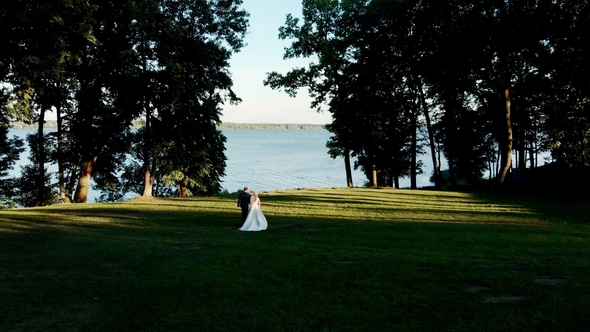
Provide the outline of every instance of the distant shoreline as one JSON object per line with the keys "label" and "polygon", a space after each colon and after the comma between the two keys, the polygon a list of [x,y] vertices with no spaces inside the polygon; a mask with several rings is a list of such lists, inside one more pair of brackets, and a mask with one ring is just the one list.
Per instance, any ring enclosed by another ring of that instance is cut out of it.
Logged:
{"label": "distant shoreline", "polygon": [[[311,124],[276,124],[262,123],[258,124],[254,123],[221,123],[218,127],[219,130],[324,130],[326,129],[325,125]],[[22,122],[10,122],[10,129],[27,129],[31,130],[38,129],[37,123],[29,124]],[[44,123],[44,129],[57,129],[57,121],[49,120]],[[139,128],[141,124],[137,123],[133,127]]]}
{"label": "distant shoreline", "polygon": [[326,129],[325,125],[309,124],[264,124],[242,123],[223,123],[218,126],[218,129],[223,130],[324,130]]}

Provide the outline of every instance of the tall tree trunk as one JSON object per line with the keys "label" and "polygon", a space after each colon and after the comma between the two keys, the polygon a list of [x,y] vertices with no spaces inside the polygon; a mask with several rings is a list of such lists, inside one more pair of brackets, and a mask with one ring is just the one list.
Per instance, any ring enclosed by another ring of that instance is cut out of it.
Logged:
{"label": "tall tree trunk", "polygon": [[426,122],[432,161],[433,163],[433,167],[435,183],[435,188],[439,190],[442,184],[442,179],[440,171],[440,165],[437,161],[436,155],[436,151],[434,137],[434,133],[432,128],[431,121],[428,108],[421,84],[418,89],[420,99],[420,103],[425,117]]}
{"label": "tall tree trunk", "polygon": [[411,125],[412,129],[411,138],[411,143],[410,150],[411,158],[410,175],[411,189],[417,189],[417,131],[417,116],[414,112],[411,115]]}
{"label": "tall tree trunk", "polygon": [[512,148],[513,138],[512,134],[511,113],[510,89],[506,88],[504,91],[505,107],[505,118],[506,141],[500,146],[502,153],[501,157],[502,159],[501,164],[502,168],[498,176],[498,184],[503,184],[505,180],[512,163]]}
{"label": "tall tree trunk", "polygon": [[144,173],[144,190],[141,197],[152,197],[153,187],[154,182],[155,178],[155,172],[152,172],[152,168],[150,162],[150,157],[152,153],[152,143],[151,114],[146,101],[145,103],[146,121],[144,137],[144,149],[143,153]]}
{"label": "tall tree trunk", "polygon": [[533,133],[531,133],[531,138],[529,141],[529,149],[528,151],[530,160],[529,167],[531,168],[535,168],[536,166],[536,162],[535,164],[536,158],[535,149],[535,145]]}
{"label": "tall tree trunk", "polygon": [[142,197],[152,197],[153,195],[153,188],[155,177],[155,173],[150,170],[150,165],[146,163],[144,170],[144,190],[142,194]]}
{"label": "tall tree trunk", "polygon": [[78,173],[78,164],[73,164],[72,167],[70,176],[67,181],[66,184],[66,189],[70,196],[69,198],[71,199],[71,193],[74,193],[76,184],[76,177]]}
{"label": "tall tree trunk", "polygon": [[520,136],[519,157],[519,161],[518,166],[520,170],[525,170],[526,168],[526,148],[527,142],[526,138],[525,131],[526,130],[522,129],[520,131]]}
{"label": "tall tree trunk", "polygon": [[502,154],[502,149],[499,143],[496,156],[495,171],[496,176],[498,175],[500,168],[500,162]]}
{"label": "tall tree trunk", "polygon": [[38,165],[37,182],[37,205],[40,206],[45,204],[45,184],[46,180],[45,167],[45,159],[46,161],[44,138],[44,133],[45,113],[46,105],[42,102],[41,106],[38,123],[38,130],[37,141],[38,147],[37,161]]}
{"label": "tall tree trunk", "polygon": [[455,175],[454,162],[450,157],[448,161],[449,171],[449,177],[450,183],[452,188],[455,189],[458,187],[457,180],[456,176]]}
{"label": "tall tree trunk", "polygon": [[374,165],[373,163],[371,172],[372,176],[371,181],[371,186],[376,187],[378,186],[377,173],[377,168],[375,164]]}
{"label": "tall tree trunk", "polygon": [[[152,197],[154,180],[155,180],[155,172],[152,172],[153,168],[150,162],[150,157],[152,154],[152,139],[151,116],[151,109],[145,96],[143,97],[143,106],[145,113],[145,122],[144,143],[143,156],[144,178],[144,189],[141,197]],[[147,59],[146,52],[147,48],[145,41],[142,42],[143,50],[142,56],[143,72],[144,77],[147,76]]]}
{"label": "tall tree trunk", "polygon": [[151,170],[150,165],[149,156],[144,156],[144,190],[142,196],[143,197],[152,197],[153,187],[155,177]]}
{"label": "tall tree trunk", "polygon": [[87,202],[87,198],[89,190],[92,171],[95,163],[97,159],[97,156],[91,156],[82,161],[81,168],[80,176],[74,199],[75,203],[83,203]]}
{"label": "tall tree trunk", "polygon": [[57,156],[58,174],[59,196],[59,201],[62,203],[69,202],[69,199],[66,199],[66,188],[64,174],[63,157],[63,122],[61,114],[61,102],[56,107],[57,131]]}
{"label": "tall tree trunk", "polygon": [[344,147],[344,159],[346,172],[347,184],[348,187],[351,188],[353,187],[353,182],[351,165],[350,160],[350,151],[348,147]]}

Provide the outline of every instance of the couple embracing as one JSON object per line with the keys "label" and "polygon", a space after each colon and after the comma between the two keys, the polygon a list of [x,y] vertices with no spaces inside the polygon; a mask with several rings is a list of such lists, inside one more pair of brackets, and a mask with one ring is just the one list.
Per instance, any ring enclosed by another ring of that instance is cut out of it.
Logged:
{"label": "couple embracing", "polygon": [[257,231],[266,230],[268,224],[266,219],[261,210],[261,206],[260,199],[256,191],[252,196],[248,191],[248,187],[244,187],[244,191],[239,195],[238,200],[237,207],[242,209],[242,222],[243,224],[241,228],[238,229],[241,231]]}

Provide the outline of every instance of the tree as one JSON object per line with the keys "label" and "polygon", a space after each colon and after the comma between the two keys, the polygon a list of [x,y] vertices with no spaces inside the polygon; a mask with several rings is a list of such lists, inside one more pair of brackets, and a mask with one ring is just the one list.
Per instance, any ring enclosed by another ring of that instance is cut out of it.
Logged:
{"label": "tree", "polygon": [[141,105],[135,89],[137,85],[135,70],[137,61],[132,52],[132,1],[105,1],[92,12],[92,29],[96,42],[87,43],[80,54],[80,63],[76,70],[76,76],[80,86],[76,92],[77,110],[69,118],[71,131],[75,140],[76,153],[81,156],[80,167],[80,175],[74,198],[74,202],[86,202],[91,176],[94,171],[107,172],[115,172],[115,166],[129,148],[123,139],[134,118],[141,112]]}
{"label": "tree", "polygon": [[[151,196],[151,187],[158,171],[163,183],[177,185],[179,196],[185,193],[198,194],[211,194],[220,191],[220,178],[224,175],[225,163],[224,147],[225,137],[215,128],[221,123],[219,105],[225,102],[235,103],[240,101],[231,89],[232,84],[228,60],[233,52],[238,52],[243,46],[243,40],[248,24],[246,11],[239,10],[240,0],[228,1],[217,1],[207,5],[198,1],[174,2],[165,2],[160,17],[162,27],[154,42],[154,67],[147,88],[154,93],[154,98],[145,102],[146,121],[144,149],[143,153],[145,181],[143,196]],[[162,151],[164,160],[156,161],[154,153]]]}
{"label": "tree", "polygon": [[34,4],[27,1],[19,1],[11,7],[11,12],[17,12],[16,19],[10,21],[8,29],[16,33],[12,36],[13,62],[6,80],[14,88],[13,93],[14,98],[10,103],[13,117],[30,123],[38,122],[36,160],[34,164],[37,166],[37,177],[30,178],[38,194],[37,203],[41,204],[46,200],[43,196],[46,179],[45,166],[47,159],[44,132],[45,114],[53,108],[61,98],[61,92],[60,85],[64,78],[64,65],[68,60],[65,35],[69,32],[63,23],[68,21],[66,7],[62,7],[62,3],[44,3]]}
{"label": "tree", "polygon": [[[162,0],[86,1],[69,0],[37,3],[21,0],[0,6],[0,25],[3,29],[2,40],[9,47],[0,51],[0,71],[2,82],[11,83],[10,100],[6,104],[12,118],[38,123],[38,150],[34,164],[38,167],[37,192],[41,195],[45,179],[45,163],[57,162],[59,166],[60,195],[64,201],[72,194],[70,175],[78,173],[77,185],[73,197],[74,202],[86,202],[92,175],[98,187],[113,191],[117,187],[118,175],[126,153],[130,148],[125,138],[132,122],[142,116],[147,126],[143,156],[149,158],[153,144],[160,144],[170,152],[160,164],[176,174],[182,169],[184,183],[193,187],[193,192],[215,192],[225,167],[224,138],[215,128],[220,122],[219,103],[240,101],[231,89],[228,59],[232,53],[240,50],[247,27],[247,13],[239,8],[241,0],[204,2],[195,0],[177,1]],[[57,111],[58,132],[49,136],[43,135],[45,114],[49,111]],[[144,167],[146,178],[144,193],[151,194],[150,179],[154,178],[148,171],[156,171],[146,158]],[[158,123],[159,133],[152,130],[153,122]],[[182,160],[174,160],[181,155],[188,155]],[[54,148],[49,155],[45,147]],[[40,195],[37,203],[44,201]]]}
{"label": "tree", "polygon": [[[264,84],[274,89],[284,89],[290,96],[295,97],[300,88],[307,88],[309,94],[313,99],[311,106],[321,113],[322,105],[329,104],[329,111],[335,114],[339,112],[346,113],[351,109],[345,104],[339,104],[338,100],[346,100],[338,97],[342,83],[346,80],[343,71],[351,56],[350,34],[352,30],[352,24],[356,24],[356,19],[365,1],[359,0],[340,1],[336,0],[302,0],[302,22],[291,14],[287,15],[285,25],[279,28],[279,39],[294,39],[293,43],[285,51],[284,59],[290,59],[299,57],[318,60],[316,64],[313,60],[306,68],[296,68],[285,74],[274,72],[268,73]],[[343,119],[336,125],[327,127],[336,135],[328,143],[330,154],[333,158],[340,155],[344,157],[348,187],[353,185],[350,166],[350,151],[351,137],[344,132],[348,129],[347,120]]]}
{"label": "tree", "polygon": [[550,147],[553,159],[566,165],[578,167],[590,165],[590,119],[588,115],[590,111],[590,88],[587,82],[587,78],[590,73],[590,51],[587,46],[590,41],[587,31],[590,26],[590,5],[585,1],[563,1],[560,5],[554,17],[555,27],[547,41],[554,51],[545,63],[552,65],[544,71],[551,77],[551,97],[543,107],[546,118],[542,124],[542,128],[547,134],[543,141]]}
{"label": "tree", "polygon": [[[49,205],[57,203],[58,197],[55,186],[52,182],[46,166],[42,168],[42,176],[39,176],[39,154],[45,141],[44,139],[40,140],[37,135],[28,135],[27,139],[30,151],[29,159],[31,163],[21,167],[21,176],[17,179],[15,187],[15,197],[14,201],[21,206],[28,207]],[[38,181],[43,181],[41,186]]]}
{"label": "tree", "polygon": [[[16,182],[14,178],[7,178],[9,170],[12,170],[16,162],[19,158],[20,153],[24,150],[22,141],[16,137],[10,138],[8,136],[9,124],[6,107],[0,106],[0,142],[4,142],[0,146],[0,208],[13,205],[12,204]],[[5,105],[7,97],[6,94],[5,89],[0,89],[0,105]]]}
{"label": "tree", "polygon": [[[207,4],[197,1],[144,1],[133,7],[132,46],[134,76],[137,81],[137,91],[131,94],[141,109],[141,119],[145,125],[134,138],[131,150],[135,159],[141,157],[143,184],[142,196],[148,197],[173,187],[178,195],[214,194],[221,189],[220,180],[225,171],[224,138],[217,126],[221,123],[219,105],[225,102],[239,102],[239,98],[233,93],[228,61],[232,53],[241,49],[248,24],[247,20],[248,14],[238,8],[242,1],[217,1]],[[126,165],[123,179],[125,183],[116,184],[113,176],[104,177],[101,187],[115,191],[136,188],[137,165]],[[111,193],[111,198],[121,197]]]}
{"label": "tree", "polygon": [[[532,112],[541,108],[528,105],[541,105],[547,94],[545,61],[551,49],[547,43],[552,24],[549,15],[556,10],[551,1],[514,1],[481,2],[463,1],[450,3],[446,2],[434,2],[432,8],[438,8],[438,30],[434,30],[438,36],[435,40],[431,63],[433,70],[426,72],[425,80],[430,84],[433,98],[450,113],[442,116],[446,127],[453,131],[456,123],[469,118],[479,138],[471,143],[478,145],[487,142],[485,148],[467,147],[461,153],[456,142],[447,144],[452,159],[467,157],[466,161],[480,164],[474,160],[487,160],[491,144],[494,140],[500,150],[501,166],[498,171],[497,183],[503,183],[512,165],[512,149],[519,149],[520,167],[524,167],[526,146],[535,144],[527,140],[536,139],[536,135],[530,135],[538,126],[533,122],[540,116]],[[472,137],[473,130],[466,127],[464,122],[465,137]],[[453,132],[442,133],[448,138],[455,136]],[[479,151],[480,156],[475,159],[473,153],[467,151]],[[467,113],[467,109],[479,113],[478,115]]]}

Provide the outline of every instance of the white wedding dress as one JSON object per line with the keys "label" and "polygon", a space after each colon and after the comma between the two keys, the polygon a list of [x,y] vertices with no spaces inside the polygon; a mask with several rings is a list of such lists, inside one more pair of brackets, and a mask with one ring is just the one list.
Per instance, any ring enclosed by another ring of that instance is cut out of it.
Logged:
{"label": "white wedding dress", "polygon": [[239,230],[242,231],[259,231],[266,230],[268,225],[267,221],[261,210],[260,205],[260,200],[257,194],[254,194],[251,199],[248,216],[243,225]]}

